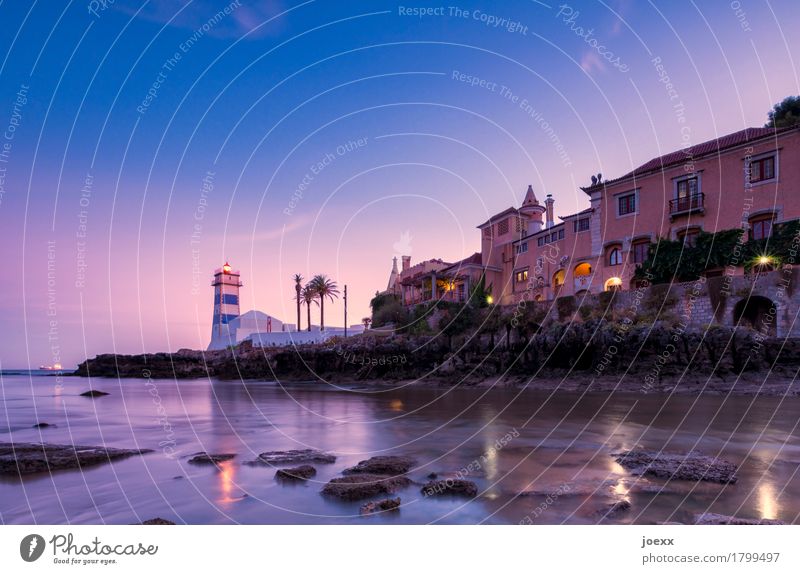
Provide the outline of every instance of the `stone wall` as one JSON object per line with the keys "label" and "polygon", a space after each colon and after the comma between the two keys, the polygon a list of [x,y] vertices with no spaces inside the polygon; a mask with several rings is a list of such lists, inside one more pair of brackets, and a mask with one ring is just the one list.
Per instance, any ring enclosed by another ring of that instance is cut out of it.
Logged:
{"label": "stone wall", "polygon": [[[799,282],[798,269],[787,266],[780,270],[749,275],[727,275],[700,279],[692,282],[658,285],[617,292],[609,304],[610,294],[598,294],[575,298],[575,311],[572,320],[582,320],[581,308],[601,311],[607,308],[619,313],[635,316],[676,320],[687,327],[703,329],[713,324],[731,327],[741,326],[754,328],[765,336],[790,337],[800,337],[800,322],[797,317],[800,306],[800,289],[795,289]],[[564,320],[563,316],[559,318],[557,299],[550,307],[548,317],[554,320]]]}

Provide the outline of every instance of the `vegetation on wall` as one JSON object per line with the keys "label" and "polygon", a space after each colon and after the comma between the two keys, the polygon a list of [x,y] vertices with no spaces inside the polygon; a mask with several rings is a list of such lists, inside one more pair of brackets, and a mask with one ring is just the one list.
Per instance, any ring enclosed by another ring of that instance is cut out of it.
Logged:
{"label": "vegetation on wall", "polygon": [[670,240],[661,238],[650,247],[648,259],[635,270],[636,279],[647,279],[654,284],[689,281],[695,280],[711,270],[722,270],[728,267],[742,267],[747,271],[774,268],[795,257],[798,245],[793,246],[800,231],[800,222],[794,221],[774,225],[771,237],[761,240],[745,240],[742,229],[723,230],[716,233],[701,232],[697,237],[694,246],[685,246],[682,240]]}

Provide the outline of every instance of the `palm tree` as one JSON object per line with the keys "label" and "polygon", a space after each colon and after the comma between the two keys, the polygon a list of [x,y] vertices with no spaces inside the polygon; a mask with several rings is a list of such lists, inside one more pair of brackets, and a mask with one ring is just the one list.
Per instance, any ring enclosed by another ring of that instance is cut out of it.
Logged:
{"label": "palm tree", "polygon": [[330,299],[332,301],[337,298],[339,294],[338,285],[331,279],[324,275],[317,275],[311,280],[310,284],[313,288],[318,298],[320,306],[321,320],[320,330],[324,332],[324,302],[326,298]]}
{"label": "palm tree", "polygon": [[317,294],[311,283],[310,283],[303,287],[300,296],[302,300],[307,306],[307,319],[308,327],[307,329],[310,333],[311,329],[311,318],[310,307],[313,302],[317,302]]}
{"label": "palm tree", "polygon": [[295,282],[296,299],[297,311],[297,331],[301,331],[301,302],[302,298],[301,294],[302,288],[301,283],[303,279],[302,275],[296,273],[293,278]]}

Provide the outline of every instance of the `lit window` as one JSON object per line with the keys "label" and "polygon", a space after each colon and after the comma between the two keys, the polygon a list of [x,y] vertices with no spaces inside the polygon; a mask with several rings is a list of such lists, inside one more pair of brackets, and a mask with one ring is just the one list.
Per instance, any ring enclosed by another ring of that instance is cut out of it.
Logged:
{"label": "lit window", "polygon": [[528,271],[526,268],[525,270],[517,271],[515,274],[515,281],[518,283],[523,283],[527,281],[528,277]]}
{"label": "lit window", "polygon": [[633,244],[633,249],[634,263],[638,264],[642,264],[647,260],[649,253],[650,241],[641,241]]}
{"label": "lit window", "polygon": [[623,215],[633,214],[636,213],[636,193],[631,193],[618,197],[618,215],[622,216]]}
{"label": "lit window", "polygon": [[770,217],[756,219],[751,222],[750,238],[754,240],[760,240],[768,238],[771,236],[773,221],[773,216],[768,216]]}
{"label": "lit window", "polygon": [[621,248],[615,247],[610,250],[609,255],[609,265],[614,266],[622,264],[622,253]]}
{"label": "lit window", "polygon": [[769,180],[775,178],[775,155],[770,155],[772,156],[763,157],[756,160],[752,160],[749,164],[749,182],[754,183]]}

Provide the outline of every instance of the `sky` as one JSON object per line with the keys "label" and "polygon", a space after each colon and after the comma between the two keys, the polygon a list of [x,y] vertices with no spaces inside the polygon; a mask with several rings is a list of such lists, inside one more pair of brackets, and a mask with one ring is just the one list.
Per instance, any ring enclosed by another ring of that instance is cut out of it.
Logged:
{"label": "sky", "polygon": [[[800,91],[795,55],[800,54],[800,15],[791,1],[675,2],[461,2],[456,5],[382,1],[210,1],[22,2],[0,2],[0,252],[4,262],[0,290],[0,369],[36,367],[59,360],[67,369],[95,354],[156,352],[206,348],[212,326],[212,271],[227,261],[242,274],[241,310],[258,309],[291,323],[295,317],[293,275],[326,274],[349,291],[349,325],[368,315],[371,296],[385,288],[394,256],[456,261],[481,249],[477,226],[493,214],[520,203],[529,183],[540,199],[552,193],[560,216],[589,206],[581,187],[599,172],[612,179],[658,155],[765,122],[771,105]],[[344,324],[340,301],[325,306],[327,326]]]}

